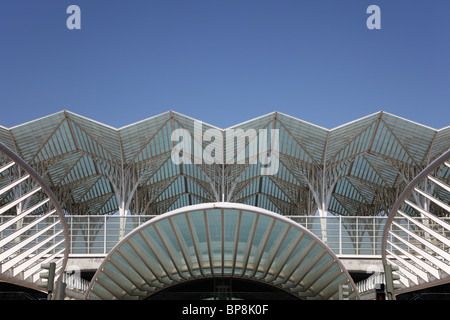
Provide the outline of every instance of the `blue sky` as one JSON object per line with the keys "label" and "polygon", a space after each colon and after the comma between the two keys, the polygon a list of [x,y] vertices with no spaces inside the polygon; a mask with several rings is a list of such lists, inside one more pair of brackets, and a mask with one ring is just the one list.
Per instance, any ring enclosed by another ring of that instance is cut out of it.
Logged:
{"label": "blue sky", "polygon": [[[327,128],[332,128],[381,110],[439,129],[450,125],[450,1],[356,0],[118,0],[38,0],[1,0],[0,5],[0,125],[10,127],[66,109],[114,127],[124,126],[169,110],[173,110],[223,128],[275,111],[279,111]],[[81,30],[68,30],[66,8],[73,3],[81,8]],[[373,3],[381,8],[381,30],[368,30],[366,8]]]}

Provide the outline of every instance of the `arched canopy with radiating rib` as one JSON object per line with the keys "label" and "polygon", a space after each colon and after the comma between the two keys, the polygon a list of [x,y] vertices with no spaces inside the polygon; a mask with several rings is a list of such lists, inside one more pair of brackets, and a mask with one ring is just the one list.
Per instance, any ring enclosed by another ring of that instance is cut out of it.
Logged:
{"label": "arched canopy with radiating rib", "polygon": [[42,291],[38,284],[42,263],[54,262],[56,266],[56,281],[61,281],[67,263],[69,250],[69,238],[67,225],[58,200],[42,177],[37,174],[26,162],[6,146],[0,142],[0,261],[0,281],[16,284]]}
{"label": "arched canopy with radiating rib", "polygon": [[194,205],[175,210],[157,217],[135,229],[113,248],[96,273],[86,294],[86,299],[138,299],[148,297],[167,287],[192,280],[213,277],[228,277],[252,280],[272,285],[303,299],[338,299],[339,285],[349,285],[352,289],[350,300],[359,298],[356,288],[351,278],[337,257],[314,234],[295,222],[278,214],[256,207],[240,204],[223,202]]}
{"label": "arched canopy with radiating rib", "polygon": [[394,296],[398,294],[417,290],[450,282],[450,222],[449,218],[450,212],[450,148],[434,161],[418,175],[405,189],[399,197],[391,210],[383,232],[382,249],[382,256],[383,264],[398,265],[401,287],[393,291]]}

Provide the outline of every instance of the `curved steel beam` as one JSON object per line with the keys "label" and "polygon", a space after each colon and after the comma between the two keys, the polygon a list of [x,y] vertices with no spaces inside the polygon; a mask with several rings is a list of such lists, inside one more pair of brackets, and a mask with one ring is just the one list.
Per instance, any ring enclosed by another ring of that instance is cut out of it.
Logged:
{"label": "curved steel beam", "polygon": [[[0,142],[0,153],[4,155],[3,161],[11,160],[2,167],[2,173],[10,175],[16,181],[1,189],[3,194],[10,194],[4,198],[3,205],[0,209],[0,243],[0,280],[32,288],[38,290],[42,290],[37,284],[41,270],[40,263],[44,261],[52,261],[58,258],[58,273],[57,282],[61,282],[66,266],[70,248],[68,227],[61,207],[57,198],[45,181],[31,166],[9,148]],[[21,206],[20,210],[16,210],[16,216],[1,219],[5,214],[15,210],[17,206]],[[56,222],[51,219],[55,212],[60,220]],[[17,177],[17,175],[22,169],[27,175]],[[30,201],[32,197],[40,193],[40,197]],[[33,220],[30,218],[36,218],[32,221],[24,222],[24,219]],[[24,186],[28,181],[28,189]],[[61,227],[59,231],[57,228],[59,223]],[[62,236],[64,240],[56,240]],[[43,210],[48,211],[42,214]],[[7,203],[7,199],[12,200]]]}
{"label": "curved steel beam", "polygon": [[[421,289],[436,285],[450,282],[450,256],[447,252],[450,247],[450,241],[446,235],[450,234],[450,225],[431,212],[430,207],[431,202],[436,203],[436,206],[450,214],[450,206],[441,200],[437,199],[434,193],[436,186],[440,187],[441,192],[450,195],[450,187],[438,177],[433,177],[432,173],[443,165],[450,168],[450,164],[446,161],[450,160],[450,150],[447,150],[416,176],[404,190],[394,204],[390,212],[383,231],[382,242],[382,261],[384,266],[388,263],[398,265],[402,287],[394,291],[394,297],[398,294]],[[405,213],[408,207],[415,212],[418,218]],[[425,191],[419,186],[423,181],[425,185]],[[433,225],[439,226],[444,232],[435,229]],[[409,197],[415,194],[414,201]],[[442,251],[441,246],[448,249]],[[419,203],[419,198],[424,199]],[[408,223],[402,225],[402,221]]]}

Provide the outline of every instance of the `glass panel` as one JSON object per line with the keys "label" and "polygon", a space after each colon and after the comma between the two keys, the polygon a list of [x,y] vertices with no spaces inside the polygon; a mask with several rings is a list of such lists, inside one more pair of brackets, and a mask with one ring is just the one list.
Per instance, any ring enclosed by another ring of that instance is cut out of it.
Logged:
{"label": "glass panel", "polygon": [[156,231],[153,226],[151,226],[147,228],[141,233],[144,235],[148,238],[147,241],[151,248],[159,258],[161,262],[161,263],[166,264],[164,268],[174,268],[173,263],[164,246],[161,240],[157,234]]}
{"label": "glass panel", "polygon": [[[297,259],[290,259],[289,263],[288,264],[292,263],[292,267],[296,267],[296,271],[294,273],[294,278],[296,275],[297,277],[299,272],[304,272],[305,270],[304,266],[313,259],[317,258],[317,255],[321,254],[324,249],[319,245],[317,243],[309,252],[307,255],[299,265],[294,265],[299,262],[298,261]],[[297,247],[293,255],[291,256],[293,257],[297,256],[299,253],[303,251],[304,247],[303,242],[304,238],[298,247],[297,245]],[[317,269],[317,264],[313,267]]]}
{"label": "glass panel", "polygon": [[155,224],[157,227],[163,240],[167,247],[170,247],[171,251],[174,250],[174,252],[169,252],[172,254],[176,253],[181,256],[181,250],[177,241],[176,237],[168,219],[164,219],[159,221]]}
{"label": "glass panel", "polygon": [[293,244],[294,246],[294,241],[298,240],[298,230],[295,228],[291,228],[288,233],[279,250],[274,260],[273,264],[276,265],[279,263],[283,263],[285,261],[281,261],[280,258],[284,258],[282,259],[285,260],[290,257],[285,255],[289,254],[289,249],[292,249]]}
{"label": "glass panel", "polygon": [[199,256],[200,262],[205,272],[210,272],[210,261],[208,251],[207,240],[206,236],[205,223],[203,215],[203,211],[193,211],[188,213],[187,212],[193,231],[194,240],[197,244],[197,248]]}
{"label": "glass panel", "polygon": [[207,210],[206,214],[208,226],[211,253],[213,261],[222,261],[222,232],[221,213],[221,209],[211,209]]}
{"label": "glass panel", "polygon": [[236,260],[241,262],[245,262],[245,253],[247,252],[248,248],[251,238],[251,232],[256,216],[255,212],[242,212],[240,231],[239,235],[237,255]]}
{"label": "glass panel", "polygon": [[[295,264],[297,264],[299,259],[298,259],[300,254],[302,254],[306,247],[313,241],[309,236],[305,235],[298,245],[296,246],[294,250],[289,256],[288,260],[283,268],[287,268],[296,267]],[[320,250],[320,246],[316,245],[315,245],[312,250],[308,253],[308,258],[312,254],[318,253],[317,252],[317,250]],[[297,241],[299,236],[298,229],[296,229],[295,232],[295,237],[292,241]],[[304,263],[306,259],[306,257],[303,262]]]}
{"label": "glass panel", "polygon": [[[288,224],[279,220],[277,220],[274,226],[271,234],[269,238],[262,257],[260,264],[262,265],[266,265],[269,261],[267,261],[270,252],[277,249],[280,243],[281,239],[288,227]],[[271,266],[267,266],[268,269]]]}
{"label": "glass panel", "polygon": [[184,214],[180,214],[182,215],[177,215],[171,218],[173,222],[174,227],[180,239],[179,240],[186,246],[185,251],[186,249],[188,255],[191,262],[197,261],[193,240],[190,233],[189,226],[187,222],[186,217]]}
{"label": "glass panel", "polygon": [[[264,244],[264,239],[263,238],[266,233],[267,229],[269,228],[270,224],[273,220],[271,217],[261,214],[259,216],[258,222],[255,233],[251,249],[250,247],[249,265],[251,265],[256,263],[259,262],[255,260],[259,251]],[[254,266],[255,269],[258,266]]]}
{"label": "glass panel", "polygon": [[233,257],[235,242],[238,220],[238,211],[234,210],[224,209],[224,257],[225,261],[232,261]]}
{"label": "glass panel", "polygon": [[158,261],[153,253],[148,247],[146,243],[139,233],[138,235],[134,236],[132,240],[134,248],[135,247],[137,251],[138,249],[139,254],[145,262],[150,267],[153,272],[158,272],[158,274],[162,274],[164,272],[159,261]]}

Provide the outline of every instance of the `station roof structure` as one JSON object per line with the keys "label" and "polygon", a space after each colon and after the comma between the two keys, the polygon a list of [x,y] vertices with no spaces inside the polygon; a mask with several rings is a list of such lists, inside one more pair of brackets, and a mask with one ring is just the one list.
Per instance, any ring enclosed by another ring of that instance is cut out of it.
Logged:
{"label": "station roof structure", "polygon": [[[272,175],[262,174],[263,163],[250,164],[248,141],[245,164],[175,164],[171,157],[175,142],[170,138],[175,129],[186,129],[195,140],[197,120],[173,111],[169,111],[121,128],[116,128],[65,110],[42,118],[10,128],[0,126],[0,141],[13,150],[35,169],[47,182],[59,199],[65,211],[71,214],[114,214],[120,210],[134,214],[160,214],[189,205],[223,201],[247,204],[287,215],[307,215],[322,212],[347,216],[384,214],[392,205],[407,183],[433,160],[450,148],[450,126],[440,129],[436,129],[381,111],[332,129],[327,129],[276,111],[223,130],[202,122],[200,141],[204,150],[211,142],[203,137],[208,129],[218,130],[224,135],[229,130],[279,130],[278,154],[271,149],[272,161],[280,162],[278,170]],[[0,186],[4,184],[7,177],[1,176]]]}

